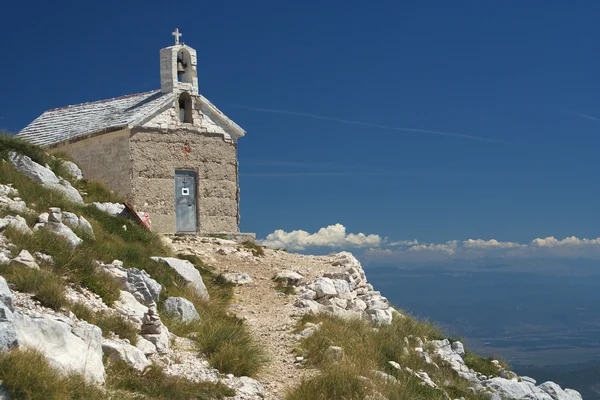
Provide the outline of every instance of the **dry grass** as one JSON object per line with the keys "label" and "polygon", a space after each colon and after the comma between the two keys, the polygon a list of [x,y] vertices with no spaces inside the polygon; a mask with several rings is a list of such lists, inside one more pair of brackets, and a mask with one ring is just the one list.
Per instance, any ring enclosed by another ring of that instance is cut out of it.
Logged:
{"label": "dry grass", "polygon": [[106,398],[104,391],[93,384],[87,383],[83,376],[79,374],[64,375],[50,365],[44,356],[39,351],[31,349],[16,349],[0,354],[0,380],[3,386],[15,399],[34,400],[61,400],[72,399],[101,400]]}
{"label": "dry grass", "polygon": [[252,241],[246,241],[241,244],[241,245],[246,248],[252,251],[253,255],[257,257],[261,257],[265,255],[264,251],[264,247],[259,245]]}
{"label": "dry grass", "polygon": [[113,390],[117,389],[133,395],[137,398],[144,396],[143,398],[167,400],[190,400],[195,399],[199,400],[220,399],[234,395],[234,391],[221,384],[208,382],[193,382],[180,377],[166,375],[161,368],[155,365],[150,366],[142,373],[139,372],[122,362],[111,364],[108,369],[108,379],[107,383]]}
{"label": "dry grass", "polygon": [[[241,320],[227,313],[227,307],[233,295],[233,285],[225,281],[221,276],[216,274],[197,257],[192,255],[179,254],[178,257],[192,262],[201,273],[210,296],[210,301],[205,300],[196,295],[194,291],[184,285],[180,277],[169,269],[165,268],[155,271],[156,276],[149,270],[150,275],[156,278],[165,288],[161,294],[161,299],[173,296],[186,298],[194,304],[200,316],[200,321],[188,323],[183,323],[171,318],[166,317],[162,320],[172,332],[180,336],[188,337],[195,342],[199,350],[207,356],[209,363],[223,373],[231,373],[237,376],[255,376],[267,360],[263,349],[258,346],[246,324]],[[157,263],[156,269],[161,265]]]}
{"label": "dry grass", "polygon": [[[305,356],[308,364],[321,370],[322,374],[301,384],[288,393],[287,400],[328,398],[320,396],[321,391],[331,388],[344,389],[343,382],[353,382],[352,386],[362,394],[371,395],[379,394],[389,399],[413,399],[417,400],[444,399],[446,395],[441,391],[422,386],[420,379],[405,371],[396,370],[387,362],[392,361],[398,362],[402,367],[408,367],[416,371],[424,371],[453,398],[462,397],[469,400],[482,399],[481,395],[468,393],[465,389],[469,386],[469,382],[462,378],[441,360],[437,360],[438,368],[425,362],[412,350],[407,356],[403,350],[405,337],[416,337],[432,339],[442,339],[442,334],[438,327],[426,321],[420,321],[410,316],[401,317],[395,316],[391,325],[375,328],[364,320],[344,320],[325,315],[307,315],[300,320],[298,330],[307,322],[321,323],[321,328],[308,338],[302,341],[298,352]],[[344,348],[344,358],[340,361],[332,361],[325,356],[327,348],[331,346],[338,346]],[[324,392],[332,398],[354,398],[352,394]],[[394,377],[395,381],[382,380],[374,371],[382,371]]]}

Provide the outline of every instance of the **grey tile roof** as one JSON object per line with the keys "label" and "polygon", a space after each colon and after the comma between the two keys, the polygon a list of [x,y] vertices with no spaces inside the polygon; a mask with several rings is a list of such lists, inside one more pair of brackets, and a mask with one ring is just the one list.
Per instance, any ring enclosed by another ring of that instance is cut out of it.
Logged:
{"label": "grey tile roof", "polygon": [[124,96],[111,99],[74,105],[50,110],[45,112],[16,135],[36,145],[48,146],[89,134],[105,131],[115,130],[134,125],[146,119],[159,111],[173,100],[173,93],[166,94],[159,90]]}

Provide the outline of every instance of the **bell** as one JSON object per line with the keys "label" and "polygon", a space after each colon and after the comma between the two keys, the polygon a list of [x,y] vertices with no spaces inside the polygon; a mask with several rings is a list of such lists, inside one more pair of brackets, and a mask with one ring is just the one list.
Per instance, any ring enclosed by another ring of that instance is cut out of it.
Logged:
{"label": "bell", "polygon": [[182,62],[178,60],[177,65],[177,72],[178,74],[182,74],[185,73],[185,68]]}

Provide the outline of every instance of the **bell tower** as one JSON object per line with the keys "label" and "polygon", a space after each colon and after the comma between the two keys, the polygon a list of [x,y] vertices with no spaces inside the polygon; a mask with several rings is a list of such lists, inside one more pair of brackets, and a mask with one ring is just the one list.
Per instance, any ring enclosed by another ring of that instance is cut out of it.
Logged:
{"label": "bell tower", "polygon": [[161,91],[165,93],[178,92],[186,92],[193,96],[198,96],[197,61],[196,51],[192,48],[179,41],[181,34],[177,28],[172,34],[175,38],[175,42],[174,46],[167,47],[160,50]]}

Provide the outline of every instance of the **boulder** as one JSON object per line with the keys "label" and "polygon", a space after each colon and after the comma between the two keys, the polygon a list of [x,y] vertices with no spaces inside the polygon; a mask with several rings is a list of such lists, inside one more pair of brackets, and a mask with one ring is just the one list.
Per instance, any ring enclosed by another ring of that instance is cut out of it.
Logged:
{"label": "boulder", "polygon": [[66,225],[73,229],[78,227],[79,225],[79,219],[76,214],[69,212],[62,212],[62,221],[54,221],[57,222],[62,222]]}
{"label": "boulder", "polygon": [[209,295],[205,285],[199,272],[190,261],[169,257],[151,257],[154,261],[163,262],[170,268],[174,270],[185,282],[193,288],[200,297],[209,300]]}
{"label": "boulder", "polygon": [[282,283],[288,286],[296,286],[302,281],[304,277],[300,274],[296,272],[289,270],[285,270],[278,273],[277,274],[274,279],[277,283],[278,282]]}
{"label": "boulder", "polygon": [[329,305],[324,307],[324,312],[325,312],[334,317],[335,317],[347,320],[354,319],[360,319],[362,315],[360,312],[345,309],[331,305]]}
{"label": "boulder", "polygon": [[352,299],[353,297],[352,295],[350,286],[348,282],[344,280],[340,279],[331,279],[332,282],[336,291],[337,295],[340,299]]}
{"label": "boulder", "polygon": [[188,300],[184,298],[178,297],[170,297],[165,300],[163,307],[164,307],[164,313],[170,316],[178,319],[184,322],[191,322],[198,319],[199,321],[200,317],[193,303]]}
{"label": "boulder", "polygon": [[56,317],[45,315],[38,318],[34,318],[18,313],[14,313],[14,320],[19,346],[32,347],[41,351],[52,364],[62,371],[80,373],[93,382],[101,384],[105,379],[105,372],[102,360],[102,333],[99,327],[84,322],[80,322],[72,328],[69,324]]}
{"label": "boulder", "polygon": [[312,283],[310,288],[316,292],[318,298],[329,296],[336,296],[337,292],[332,280],[329,278],[318,278]]}
{"label": "boulder", "polygon": [[0,304],[4,304],[11,312],[14,311],[13,302],[13,295],[4,277],[0,276]]}
{"label": "boulder", "polygon": [[248,284],[253,282],[253,281],[249,274],[245,273],[225,273],[221,275],[226,281],[237,285],[243,285]]}
{"label": "boulder", "polygon": [[67,160],[63,160],[61,163],[62,166],[74,179],[79,180],[83,179],[83,175],[81,169],[73,162]]}
{"label": "boulder", "polygon": [[358,268],[362,269],[360,262],[354,257],[352,253],[344,251],[339,253],[334,256],[334,260],[332,262],[332,266],[342,266],[347,268],[352,267]]}
{"label": "boulder", "polygon": [[464,358],[466,354],[465,351],[463,344],[459,341],[454,341],[453,343],[452,341],[451,347],[452,351],[461,357]]}
{"label": "boulder", "polygon": [[317,295],[315,291],[311,290],[312,289],[303,288],[303,291],[302,291],[300,296],[298,297],[301,299],[313,300],[316,299]]}
{"label": "boulder", "polygon": [[61,237],[73,248],[78,247],[84,241],[76,235],[69,227],[61,222],[51,222],[52,213],[48,223],[44,225],[44,229],[48,229],[48,230],[56,235]]}
{"label": "boulder", "polygon": [[509,380],[497,377],[481,382],[484,387],[494,389],[502,399],[511,400],[523,399],[542,400],[553,400],[551,396],[543,390],[528,382],[519,382],[515,380]]}
{"label": "boulder", "polygon": [[392,323],[393,318],[392,313],[389,308],[386,310],[376,309],[366,310],[366,319],[370,322],[375,325],[388,325]]}
{"label": "boulder", "polygon": [[143,371],[147,367],[151,365],[151,363],[146,357],[143,351],[125,342],[107,339],[102,339],[102,348],[104,353],[110,361],[114,362],[123,361],[131,367],[139,371]]}
{"label": "boulder", "polygon": [[19,255],[10,261],[9,265],[16,267],[22,267],[39,270],[40,268],[38,264],[35,261],[34,257],[26,250],[22,250]]}
{"label": "boulder", "polygon": [[145,271],[134,268],[127,269],[126,290],[133,294],[136,299],[141,303],[149,307],[155,306],[159,299],[160,293],[162,291],[162,287],[158,282],[151,278],[149,274]]}
{"label": "boulder", "polygon": [[137,301],[135,297],[130,293],[126,291],[121,291],[120,296],[118,300],[114,302],[113,307],[119,312],[126,317],[141,326],[143,317],[148,311],[148,307],[144,305]]}
{"label": "boulder", "polygon": [[0,353],[9,350],[18,346],[18,339],[16,330],[14,324],[14,315],[11,310],[13,306],[9,307],[6,303],[0,302]]}
{"label": "boulder", "polygon": [[294,304],[294,306],[305,309],[307,311],[314,314],[317,314],[325,307],[313,300],[302,299],[298,299]]}
{"label": "boulder", "polygon": [[28,226],[25,219],[19,215],[13,216],[8,215],[3,218],[0,218],[0,232],[6,227],[10,227],[21,233],[26,234],[32,234],[33,232]]}
{"label": "boulder", "polygon": [[157,353],[156,346],[152,343],[141,336],[137,336],[137,342],[135,346],[135,347],[143,352],[145,356],[149,356]]}
{"label": "boulder", "polygon": [[260,382],[250,377],[243,376],[241,377],[235,377],[231,379],[222,381],[228,386],[233,389],[237,392],[238,396],[244,396],[240,398],[264,398],[264,389]]}
{"label": "boulder", "polygon": [[80,216],[79,219],[79,228],[90,237],[95,240],[95,236],[93,228],[91,225],[89,221],[82,216]]}
{"label": "boulder", "polygon": [[547,393],[554,400],[578,400],[582,398],[579,392],[572,390],[566,389],[570,391],[563,390],[556,382],[548,381],[536,386],[540,389]]}
{"label": "boulder", "polygon": [[19,172],[33,180],[36,183],[48,185],[59,184],[59,180],[52,170],[41,165],[34,161],[28,156],[15,153],[16,152],[11,152],[9,156],[10,161]]}
{"label": "boulder", "polygon": [[118,216],[119,215],[124,211],[125,207],[123,204],[119,203],[112,203],[108,202],[102,203],[98,202],[94,202],[93,205],[100,210],[114,216]]}

